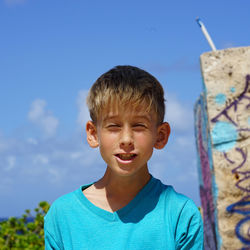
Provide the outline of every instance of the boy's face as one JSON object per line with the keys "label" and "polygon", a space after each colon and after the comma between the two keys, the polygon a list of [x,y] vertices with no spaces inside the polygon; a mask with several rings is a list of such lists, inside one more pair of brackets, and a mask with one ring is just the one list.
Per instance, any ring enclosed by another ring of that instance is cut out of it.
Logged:
{"label": "boy's face", "polygon": [[153,147],[160,149],[164,147],[167,142],[170,131],[169,125],[166,122],[158,126],[156,120],[156,114],[145,112],[141,106],[135,109],[131,107],[122,108],[118,107],[103,111],[95,126],[92,122],[88,122],[86,127],[87,133],[87,139],[91,147],[99,147],[102,157],[112,172],[117,175],[122,176],[131,176],[138,173],[143,173],[147,168],[147,163],[153,152]]}

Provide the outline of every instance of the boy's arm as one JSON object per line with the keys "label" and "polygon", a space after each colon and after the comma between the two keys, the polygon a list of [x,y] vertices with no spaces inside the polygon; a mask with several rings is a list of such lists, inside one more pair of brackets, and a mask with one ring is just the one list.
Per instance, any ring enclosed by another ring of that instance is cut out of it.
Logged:
{"label": "boy's arm", "polygon": [[181,250],[200,250],[204,249],[203,242],[203,224],[200,212],[199,211],[195,204],[190,200],[188,200],[185,204],[179,216],[179,217],[176,229],[176,249]]}
{"label": "boy's arm", "polygon": [[46,230],[44,230],[45,247],[45,250],[58,250],[60,249],[56,242],[50,233]]}

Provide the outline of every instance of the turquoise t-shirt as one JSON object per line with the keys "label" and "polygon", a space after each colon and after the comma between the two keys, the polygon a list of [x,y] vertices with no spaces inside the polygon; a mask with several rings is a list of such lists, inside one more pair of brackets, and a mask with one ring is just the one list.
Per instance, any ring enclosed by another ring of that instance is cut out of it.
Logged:
{"label": "turquoise t-shirt", "polygon": [[88,186],[82,186],[77,190],[61,197],[53,203],[45,218],[45,249],[87,250],[126,250],[152,250],[196,249],[203,249],[203,226],[200,213],[193,201],[185,196],[178,193],[170,186],[162,184],[160,180],[151,177],[151,179],[130,203],[121,209],[115,212],[109,212],[98,207],[91,203],[84,195],[81,191]]}

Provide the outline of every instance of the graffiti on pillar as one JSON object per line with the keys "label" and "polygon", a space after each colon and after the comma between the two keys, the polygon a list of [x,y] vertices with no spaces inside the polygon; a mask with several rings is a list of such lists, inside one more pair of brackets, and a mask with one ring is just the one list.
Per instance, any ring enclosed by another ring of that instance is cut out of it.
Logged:
{"label": "graffiti on pillar", "polygon": [[[245,163],[247,159],[247,150],[243,150],[242,148],[235,148],[236,153],[240,154],[242,158],[241,162],[237,163],[235,168],[233,168],[232,173],[235,177],[237,181],[235,185],[237,189],[243,190],[246,195],[238,201],[235,203],[231,204],[227,207],[227,211],[231,213],[236,213],[240,214],[244,216],[237,224],[235,228],[236,235],[241,241],[243,243],[247,245],[250,245],[250,185],[249,187],[250,179],[250,171],[248,170],[244,170]],[[228,159],[228,158],[225,152],[225,158],[230,164],[234,164],[236,163],[232,160]]]}
{"label": "graffiti on pillar", "polygon": [[[243,247],[242,250],[250,249],[250,170],[246,163],[247,162],[248,152],[246,147],[237,147],[237,140],[241,132],[245,132],[250,131],[249,127],[242,127],[237,119],[237,114],[239,105],[243,106],[245,110],[250,109],[250,95],[249,97],[250,89],[250,75],[247,75],[243,92],[233,101],[229,100],[225,108],[217,115],[210,120],[215,124],[212,131],[212,136],[215,149],[216,149],[222,152],[225,160],[232,166],[232,174],[236,178],[235,188],[236,188],[244,192],[244,197],[242,197],[236,202],[227,206],[227,212],[234,214],[234,212],[243,216],[235,225],[235,233],[237,237],[246,247]],[[235,156],[234,159],[230,158],[228,154],[228,150],[232,150],[231,155]],[[222,95],[218,97],[217,103],[224,100]],[[250,118],[248,118],[248,125],[250,125]],[[234,149],[234,155],[232,153]]]}
{"label": "graffiti on pillar", "polygon": [[[211,122],[215,123],[223,116],[231,123],[237,127],[239,127],[238,126],[237,122],[233,120],[231,116],[228,114],[230,110],[234,109],[232,110],[235,112],[237,112],[238,108],[238,106],[242,100],[246,99],[249,101],[250,101],[250,96],[247,95],[248,93],[250,82],[250,75],[247,75],[246,77],[245,86],[243,92],[232,102],[228,105],[227,105],[225,109],[224,109],[217,115],[213,118],[212,117]],[[246,105],[246,109],[250,108],[250,103],[249,103]],[[250,129],[248,128],[243,128],[240,130],[245,130],[250,131]],[[228,101],[230,101],[229,99]]]}
{"label": "graffiti on pillar", "polygon": [[202,96],[199,101],[196,105],[196,109],[195,113],[196,119],[196,136],[197,148],[199,156],[200,162],[199,166],[201,171],[200,178],[203,178],[200,182],[200,191],[201,203],[203,210],[204,232],[204,246],[206,250],[213,250],[217,249],[215,217],[213,196],[212,193],[212,181],[210,169],[209,150],[211,150],[211,145],[209,148],[208,137],[208,128],[206,118],[203,116],[205,115],[204,110]]}

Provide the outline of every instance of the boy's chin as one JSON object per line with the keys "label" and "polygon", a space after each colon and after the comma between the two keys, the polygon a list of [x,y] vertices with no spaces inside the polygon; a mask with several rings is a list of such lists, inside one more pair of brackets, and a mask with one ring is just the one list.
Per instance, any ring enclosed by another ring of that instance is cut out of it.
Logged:
{"label": "boy's chin", "polygon": [[148,176],[149,172],[148,171],[147,163],[145,166],[139,168],[135,168],[135,166],[131,166],[131,164],[127,163],[128,164],[121,163],[119,164],[118,162],[118,165],[114,167],[108,167],[107,171],[111,173],[111,176],[123,177],[128,178],[133,178],[137,176],[138,177]]}

